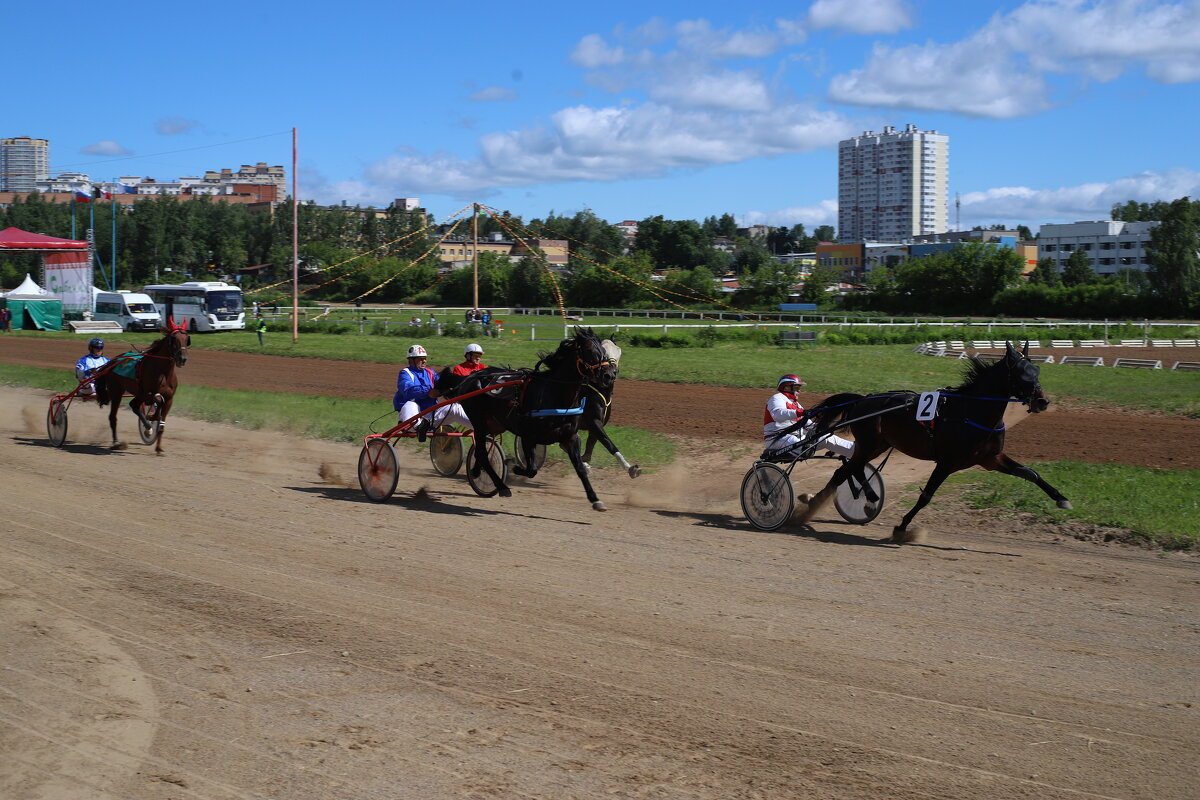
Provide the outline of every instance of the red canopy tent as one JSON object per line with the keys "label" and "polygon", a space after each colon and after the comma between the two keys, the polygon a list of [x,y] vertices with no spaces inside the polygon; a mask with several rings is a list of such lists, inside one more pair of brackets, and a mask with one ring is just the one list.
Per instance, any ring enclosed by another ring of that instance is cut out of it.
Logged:
{"label": "red canopy tent", "polygon": [[62,238],[25,231],[15,227],[10,227],[0,232],[0,255],[7,253],[42,253],[42,286],[61,299],[62,311],[74,312],[92,311],[92,287],[94,275],[92,250],[88,242]]}
{"label": "red canopy tent", "polygon": [[88,242],[61,238],[29,232],[14,227],[10,227],[0,232],[0,251],[7,250],[40,251],[67,251],[86,250],[89,246]]}

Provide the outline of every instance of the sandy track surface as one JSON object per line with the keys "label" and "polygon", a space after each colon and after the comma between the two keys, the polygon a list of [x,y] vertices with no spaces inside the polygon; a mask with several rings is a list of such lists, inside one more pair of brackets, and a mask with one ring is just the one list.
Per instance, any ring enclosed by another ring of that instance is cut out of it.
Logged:
{"label": "sandy track surface", "polygon": [[932,515],[927,546],[887,546],[884,524],[856,528],[831,519],[766,535],[742,521],[733,495],[754,445],[686,443],[681,465],[634,481],[615,470],[601,471],[598,490],[614,510],[591,512],[574,478],[553,470],[504,499],[477,499],[462,478],[437,478],[422,455],[404,447],[399,491],[387,504],[368,503],[355,485],[356,448],[174,419],[164,457],[139,444],[111,452],[100,411],[75,405],[67,446],[54,450],[44,436],[46,393],[0,388],[0,473],[7,501],[0,534],[0,796],[9,800],[143,798],[782,798],[1192,798],[1200,765],[1197,685],[1199,580],[1196,559],[1070,540],[976,514]]}

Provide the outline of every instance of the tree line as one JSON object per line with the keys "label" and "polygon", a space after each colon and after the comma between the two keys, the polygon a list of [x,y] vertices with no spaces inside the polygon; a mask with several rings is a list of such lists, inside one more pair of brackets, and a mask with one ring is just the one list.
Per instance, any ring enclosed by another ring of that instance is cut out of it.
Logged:
{"label": "tree line", "polygon": [[[669,220],[660,215],[640,220],[635,240],[589,211],[525,220],[507,211],[477,217],[479,234],[568,240],[570,255],[566,269],[551,275],[540,257],[511,262],[507,257],[484,252],[479,255],[479,303],[485,307],[568,305],[616,307],[722,306],[768,309],[787,299],[801,279],[797,266],[776,263],[775,255],[814,251],[818,242],[835,240],[833,227],[821,225],[810,234],[803,225],[768,229],[767,237],[742,237],[731,213],[694,220]],[[1161,222],[1151,233],[1148,271],[1127,270],[1104,279],[1091,271],[1085,254],[1076,250],[1060,274],[1051,260],[1043,260],[1028,279],[1021,278],[1023,264],[1015,251],[977,242],[868,273],[866,291],[839,298],[824,291],[842,276],[839,270],[820,265],[804,278],[800,299],[826,307],[909,313],[1188,317],[1200,315],[1200,202],[1185,199],[1114,205],[1112,219]],[[132,289],[149,283],[242,276],[243,287],[261,290],[260,299],[290,294],[292,219],[286,203],[275,211],[224,203],[211,198],[148,197],[130,206],[116,206],[117,285]],[[423,214],[394,208],[328,207],[299,205],[299,249],[303,298],[315,301],[401,302],[464,305],[474,301],[474,270],[443,271],[437,241],[447,228],[431,228]],[[33,193],[0,210],[0,229],[11,226],[59,237],[82,237],[93,218],[96,250],[106,275],[111,269],[114,203],[97,200],[90,206],[52,203]],[[0,285],[11,288],[38,265],[37,254],[12,254],[0,260]],[[739,286],[735,293],[722,292],[717,278],[732,274]],[[460,224],[454,235],[471,236],[471,225]],[[245,269],[262,265],[273,279]],[[714,247],[722,237],[733,247]]]}

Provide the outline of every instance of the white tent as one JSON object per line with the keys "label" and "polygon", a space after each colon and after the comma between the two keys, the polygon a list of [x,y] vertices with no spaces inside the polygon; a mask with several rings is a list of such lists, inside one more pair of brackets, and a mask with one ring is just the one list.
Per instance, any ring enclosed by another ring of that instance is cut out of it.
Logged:
{"label": "white tent", "polygon": [[50,293],[37,284],[32,278],[30,274],[27,273],[25,280],[15,289],[4,296],[13,297],[25,297],[36,298],[49,295]]}

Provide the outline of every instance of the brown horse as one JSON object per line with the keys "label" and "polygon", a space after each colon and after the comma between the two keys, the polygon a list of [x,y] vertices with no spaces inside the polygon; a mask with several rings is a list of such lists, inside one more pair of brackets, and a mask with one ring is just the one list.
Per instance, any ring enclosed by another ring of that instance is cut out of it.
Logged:
{"label": "brown horse", "polygon": [[[171,407],[178,383],[174,368],[185,366],[191,337],[185,328],[170,320],[162,338],[157,340],[141,353],[129,353],[115,359],[95,378],[96,394],[100,407],[110,403],[109,419],[114,449],[119,446],[116,425],[116,417],[124,395],[131,394],[130,407],[137,416],[144,432],[154,428],[153,439],[142,439],[154,442],[156,454],[163,453],[162,440],[166,417]],[[136,360],[133,380],[117,372],[125,361]]]}
{"label": "brown horse", "polygon": [[1034,471],[1004,454],[1004,412],[1013,399],[1029,404],[1029,413],[1043,412],[1049,402],[1038,383],[1039,367],[1028,359],[1028,344],[1022,353],[1007,343],[1005,357],[989,365],[972,357],[960,386],[941,390],[935,415],[927,421],[917,420],[918,395],[911,392],[888,392],[867,397],[853,394],[834,395],[807,412],[806,417],[816,421],[816,429],[808,436],[815,439],[836,427],[847,426],[853,433],[856,445],[852,456],[834,474],[829,482],[810,502],[799,520],[807,524],[835,491],[838,485],[853,475],[872,501],[876,500],[863,473],[863,465],[892,447],[920,460],[935,461],[935,468],[916,503],[893,530],[893,542],[911,541],[920,535],[907,527],[950,474],[976,465],[1028,480],[1043,490],[1061,508],[1072,508],[1068,500]]}

